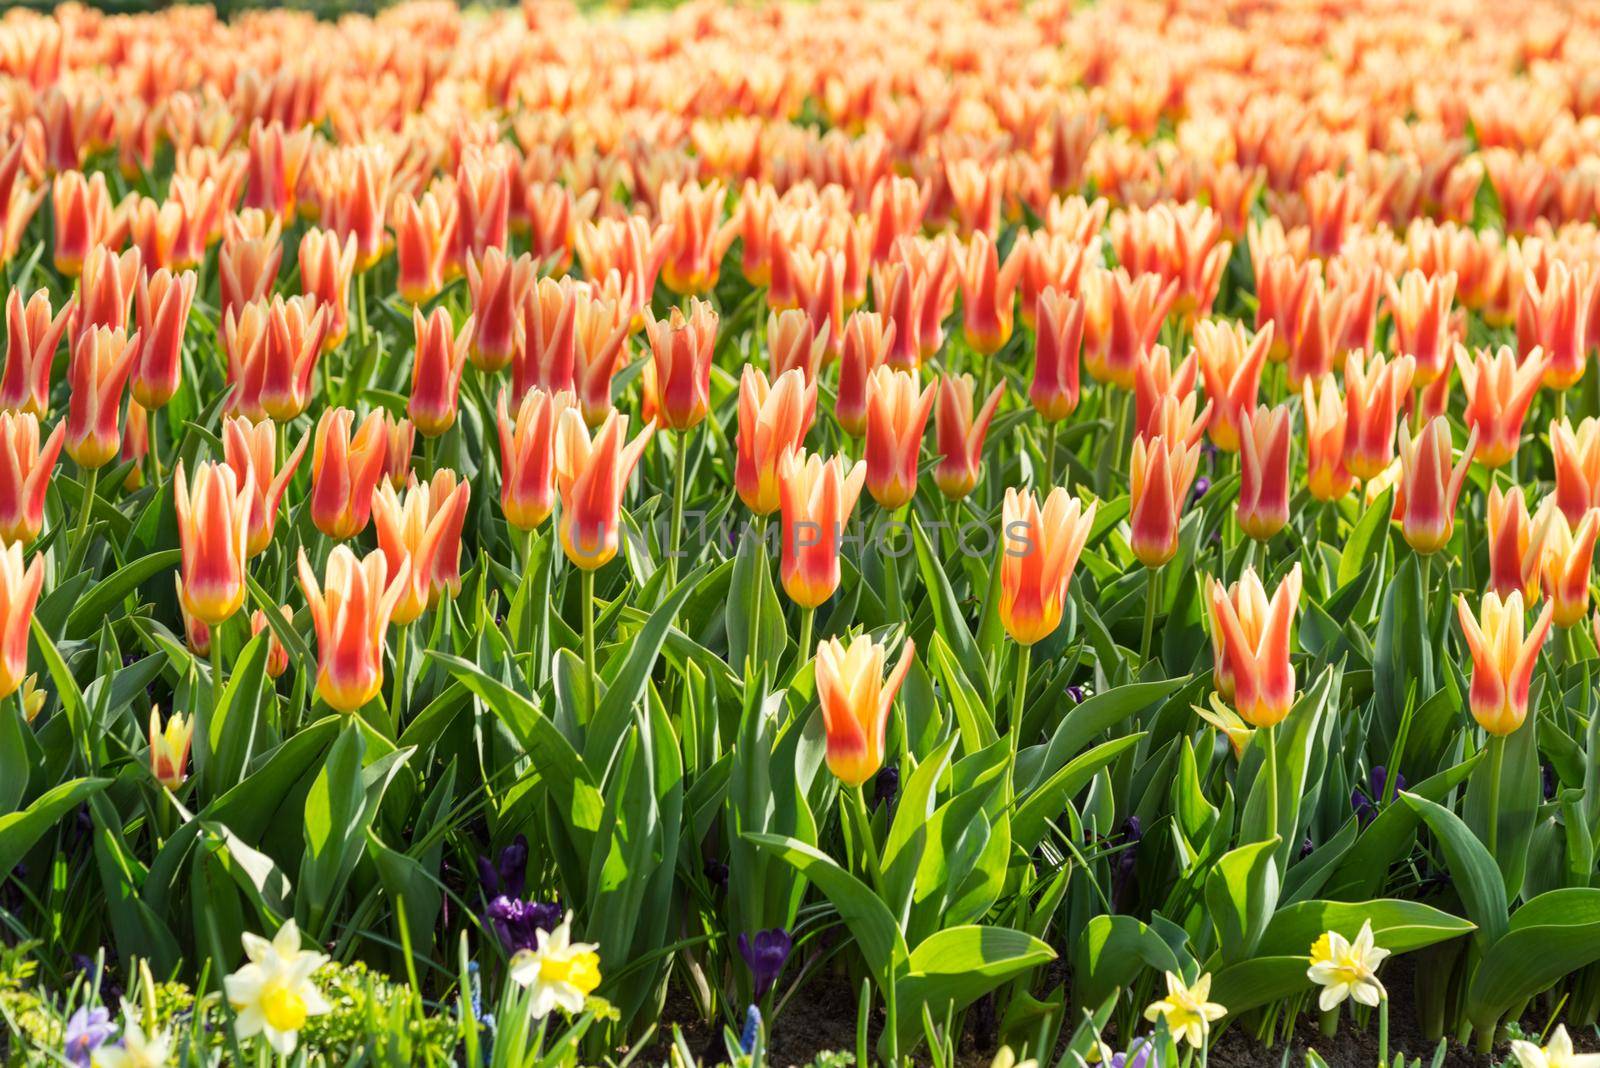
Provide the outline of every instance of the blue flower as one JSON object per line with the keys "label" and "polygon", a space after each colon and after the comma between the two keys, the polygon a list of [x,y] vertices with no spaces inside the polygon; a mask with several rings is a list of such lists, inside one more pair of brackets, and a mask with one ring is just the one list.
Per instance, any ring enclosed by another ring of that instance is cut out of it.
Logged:
{"label": "blue flower", "polygon": [[789,933],[782,927],[756,933],[753,939],[743,933],[739,934],[738,943],[740,952],[750,969],[755,980],[755,995],[757,999],[763,998],[776,981],[792,949],[793,943]]}
{"label": "blue flower", "polygon": [[92,1063],[94,1053],[110,1039],[116,1030],[109,1013],[105,1008],[97,1006],[92,1008],[84,1007],[77,1009],[69,1019],[66,1030],[63,1053],[67,1061],[78,1068],[88,1068]]}
{"label": "blue flower", "polygon": [[740,1046],[743,1052],[748,1055],[753,1053],[762,1019],[759,1008],[753,1004],[748,1007],[745,1022],[740,1038]]}

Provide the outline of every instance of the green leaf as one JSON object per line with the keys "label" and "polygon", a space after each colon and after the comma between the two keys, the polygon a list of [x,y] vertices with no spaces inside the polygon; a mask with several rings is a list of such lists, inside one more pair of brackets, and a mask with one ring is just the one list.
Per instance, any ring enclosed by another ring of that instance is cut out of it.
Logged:
{"label": "green leaf", "polygon": [[92,796],[110,785],[111,780],[104,778],[80,778],[63,783],[44,793],[25,809],[0,817],[0,871],[9,875],[36,842],[62,819]]}
{"label": "green leaf", "polygon": [[1016,811],[1012,826],[1013,839],[1017,847],[1029,853],[1042,841],[1050,826],[1050,821],[1058,817],[1070,799],[1089,783],[1095,774],[1146,737],[1143,731],[1119,737],[1095,747],[1073,759],[1048,780],[1027,793]]}
{"label": "green leaf", "polygon": [[1262,956],[1292,955],[1308,956],[1313,942],[1325,932],[1331,930],[1353,939],[1365,921],[1371,922],[1376,945],[1397,954],[1411,951],[1472,932],[1475,928],[1471,922],[1416,901],[1393,899],[1380,899],[1364,902],[1304,901],[1282,907],[1273,915],[1255,951]]}
{"label": "green leaf", "polygon": [[1600,959],[1600,889],[1582,887],[1553,890],[1535,897],[1512,916],[1505,933],[1488,948],[1468,990],[1467,1012],[1476,1027],[1491,1027],[1503,1014],[1568,975],[1575,973]]}
{"label": "green leaf", "polygon": [[925,1006],[936,1019],[943,1019],[948,1012],[958,1011],[1008,981],[1055,958],[1056,954],[1047,944],[1023,932],[1006,928],[971,925],[948,928],[930,935],[910,953],[909,972],[896,983],[897,1012],[902,1049],[907,1047],[920,1024]]}
{"label": "green leaf", "polygon": [[1184,973],[1184,969],[1172,946],[1151,927],[1131,916],[1101,914],[1089,920],[1079,938],[1074,957],[1074,1001],[1078,1004],[1094,1004],[1111,996],[1117,988],[1129,985],[1146,966],[1160,972]]}
{"label": "green leaf", "polygon": [[1252,955],[1276,906],[1279,887],[1279,880],[1274,853],[1281,840],[1276,835],[1265,840],[1241,846],[1223,855],[1208,875],[1205,884],[1205,900],[1218,936],[1222,958],[1225,963],[1236,963]]}
{"label": "green leaf", "polygon": [[1399,796],[1428,826],[1438,840],[1454,885],[1469,917],[1479,927],[1473,939],[1484,952],[1502,937],[1507,929],[1508,900],[1499,868],[1483,845],[1460,818],[1446,808],[1408,792]]}
{"label": "green leaf", "polygon": [[169,572],[181,562],[181,550],[171,549],[154,552],[116,568],[79,599],[68,615],[64,635],[70,638],[81,638],[93,633],[112,612],[121,603],[142,584],[156,575]]}

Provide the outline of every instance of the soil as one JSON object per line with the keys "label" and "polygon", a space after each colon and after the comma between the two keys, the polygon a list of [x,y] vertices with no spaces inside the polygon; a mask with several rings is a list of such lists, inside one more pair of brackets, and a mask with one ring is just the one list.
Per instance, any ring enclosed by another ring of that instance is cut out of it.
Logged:
{"label": "soil", "polygon": [[[1378,1025],[1375,1013],[1364,1030],[1358,1030],[1348,1014],[1342,1016],[1336,1037],[1330,1039],[1320,1032],[1315,1015],[1305,1014],[1299,1019],[1285,1059],[1284,1044],[1268,1048],[1244,1027],[1228,1027],[1208,1052],[1212,1068],[1298,1068],[1305,1063],[1305,1052],[1314,1049],[1331,1068],[1378,1068]],[[856,1001],[847,984],[817,977],[769,1030],[769,1063],[776,1068],[810,1065],[819,1054],[831,1051],[854,1053]],[[1437,1042],[1426,1039],[1419,1026],[1412,998],[1414,963],[1402,956],[1383,969],[1380,975],[1391,995],[1389,1053],[1392,1065],[1403,1052],[1409,1063],[1421,1058],[1422,1068],[1432,1068]],[[677,991],[668,999],[658,1037],[636,1063],[647,1065],[664,1063],[674,1024],[682,1030],[689,1045],[707,1066],[723,1061],[720,1031],[700,1021],[689,998]],[[975,1035],[982,1014],[970,1011],[959,1054],[960,1068],[985,1068],[994,1057],[993,1038]],[[1499,1044],[1492,1056],[1482,1056],[1451,1040],[1440,1068],[1487,1068],[1510,1060],[1509,1044]],[[1592,1031],[1571,1035],[1578,1052],[1600,1052],[1600,1038]],[[1536,1008],[1523,1021],[1527,1033],[1539,1033],[1548,1021]],[[873,1026],[871,1036],[875,1041],[878,1028]]]}

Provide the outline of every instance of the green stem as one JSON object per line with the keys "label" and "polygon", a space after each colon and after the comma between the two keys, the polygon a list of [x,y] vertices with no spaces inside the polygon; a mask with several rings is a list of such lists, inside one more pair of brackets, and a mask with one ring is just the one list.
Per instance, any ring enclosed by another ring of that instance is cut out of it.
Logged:
{"label": "green stem", "polygon": [[[885,576],[885,604],[890,619],[902,619],[906,614],[902,594],[898,554],[891,552],[888,543],[888,528],[878,547],[882,559]],[[900,523],[909,506],[889,512],[890,524]]]}
{"label": "green stem", "polygon": [[410,624],[396,627],[395,674],[390,705],[390,717],[398,729],[404,697],[410,630]]}
{"label": "green stem", "polygon": [[1276,740],[1276,725],[1266,727],[1266,771],[1269,801],[1269,808],[1267,833],[1269,839],[1278,835],[1279,794],[1278,787],[1278,758]]}
{"label": "green stem", "polygon": [[1159,597],[1160,568],[1147,568],[1147,592],[1140,652],[1140,667],[1149,662],[1153,636],[1156,603]]}
{"label": "green stem", "polygon": [[599,679],[595,655],[594,572],[586,569],[581,571],[581,598],[583,605],[583,654],[588,676],[585,723],[591,722],[597,709]]}
{"label": "green stem", "polygon": [[862,858],[872,885],[878,886],[881,876],[881,862],[876,844],[872,834],[870,813],[865,800],[864,784],[856,784],[851,791],[854,797],[859,833],[862,840]]}
{"label": "green stem", "polygon": [[1020,736],[1023,725],[1026,701],[1026,696],[1031,656],[1031,646],[1019,645],[1014,687],[1011,720],[1009,727],[1010,749],[1014,761],[1020,748]]}
{"label": "green stem", "polygon": [[1378,1068],[1387,1068],[1389,1045],[1389,1032],[1388,1001],[1386,996],[1380,1000],[1379,1011],[1379,1053]]}
{"label": "green stem", "polygon": [[809,660],[812,654],[812,642],[815,612],[815,607],[806,607],[802,609],[800,634],[795,665],[796,671]]}
{"label": "green stem", "polygon": [[1055,476],[1055,464],[1057,445],[1058,423],[1052,420],[1048,425],[1046,440],[1045,475],[1042,488],[1044,492],[1048,492],[1054,486]]}
{"label": "green stem", "polygon": [[69,558],[68,574],[75,574],[86,557],[88,534],[94,502],[96,496],[99,472],[99,468],[90,468],[83,472],[84,478],[79,521]]}
{"label": "green stem", "polygon": [[1488,808],[1486,834],[1486,846],[1490,855],[1498,860],[1496,850],[1498,833],[1500,788],[1504,761],[1505,736],[1491,735],[1487,742],[1489,754],[1488,775]]}
{"label": "green stem", "polygon": [[223,688],[223,642],[226,626],[226,622],[210,627],[210,647],[209,654],[211,670],[211,721],[214,725],[219,719]]}
{"label": "green stem", "polygon": [[688,443],[686,433],[680,433],[675,444],[674,478],[669,551],[667,562],[668,576],[667,588],[676,586],[678,574],[678,559],[682,544],[682,529],[687,479],[687,465]]}

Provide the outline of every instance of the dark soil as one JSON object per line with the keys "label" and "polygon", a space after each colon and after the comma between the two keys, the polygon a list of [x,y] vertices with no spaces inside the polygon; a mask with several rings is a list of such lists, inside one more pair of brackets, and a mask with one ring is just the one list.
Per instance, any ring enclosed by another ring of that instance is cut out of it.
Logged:
{"label": "dark soil", "polygon": [[[822,1052],[855,1050],[857,999],[843,979],[823,974],[815,978],[769,1030],[769,1062],[776,1068],[808,1065]],[[1378,1068],[1378,1020],[1374,1012],[1365,1030],[1358,1030],[1348,1012],[1341,1015],[1338,1033],[1331,1039],[1321,1034],[1315,1014],[1302,1014],[1290,1043],[1287,1065],[1297,1068],[1305,1063],[1306,1050],[1314,1049],[1332,1068]],[[1391,1064],[1403,1053],[1409,1062],[1421,1058],[1423,1068],[1431,1068],[1437,1044],[1423,1036],[1413,1007],[1414,962],[1403,956],[1389,963],[1380,974],[1391,996],[1389,1050]],[[722,1060],[721,1031],[700,1021],[689,998],[675,991],[665,1006],[661,1030],[638,1063],[645,1065],[664,1063],[674,1024],[682,1030],[690,1046],[707,1066]],[[1269,1049],[1243,1026],[1231,1026],[1218,1037],[1208,1056],[1213,1068],[1282,1068],[1285,1064],[1283,1043]],[[1488,1068],[1506,1063],[1510,1056],[1509,1046],[1503,1043],[1487,1058],[1451,1040],[1441,1068]],[[962,1068],[981,1068],[989,1064],[997,1050],[974,1039],[979,1013],[970,1011],[959,1054]],[[1579,1052],[1600,1051],[1600,1040],[1592,1031],[1571,1035]],[[1522,1020],[1526,1032],[1539,1033],[1549,1022],[1537,1007]],[[880,1021],[874,1021],[870,1036],[875,1041]],[[1053,1061],[1041,1068],[1055,1068]]]}

